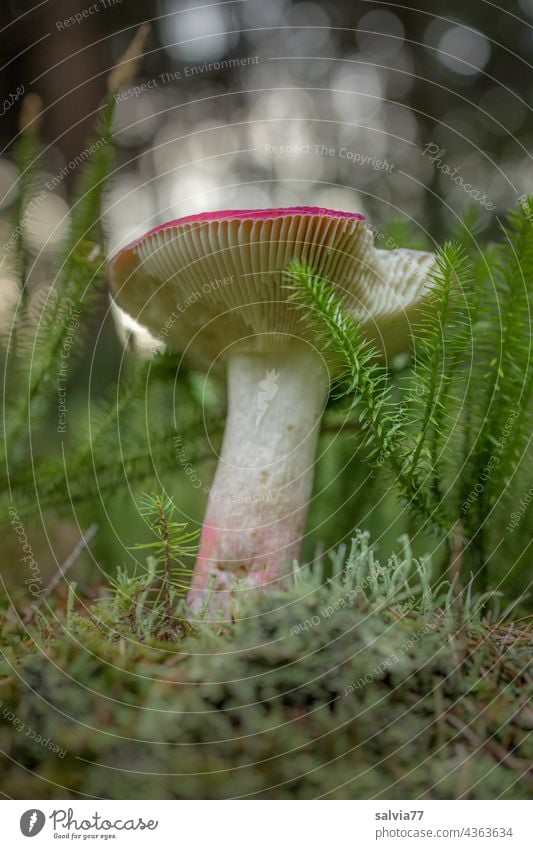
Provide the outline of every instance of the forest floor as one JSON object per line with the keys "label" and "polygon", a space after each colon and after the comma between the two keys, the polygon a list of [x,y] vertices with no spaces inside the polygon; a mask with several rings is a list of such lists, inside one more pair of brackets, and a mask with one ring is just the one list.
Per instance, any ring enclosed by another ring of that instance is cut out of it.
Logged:
{"label": "forest floor", "polygon": [[503,622],[484,607],[469,607],[464,597],[414,600],[401,592],[387,599],[374,581],[372,592],[360,593],[341,580],[322,583],[309,577],[287,592],[257,597],[231,627],[194,623],[180,613],[152,636],[141,627],[135,607],[119,603],[107,587],[98,601],[58,594],[24,619],[12,607],[4,611],[1,636],[0,709],[1,784],[13,798],[282,798],[523,799],[533,793],[532,616]]}

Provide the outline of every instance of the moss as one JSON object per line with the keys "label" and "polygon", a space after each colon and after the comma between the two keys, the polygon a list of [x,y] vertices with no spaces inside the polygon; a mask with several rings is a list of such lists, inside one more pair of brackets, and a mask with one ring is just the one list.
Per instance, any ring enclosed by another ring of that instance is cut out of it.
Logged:
{"label": "moss", "polygon": [[527,738],[527,659],[531,649],[531,631],[495,628],[489,621],[464,622],[452,629],[441,607],[423,616],[419,610],[377,605],[335,583],[324,586],[305,580],[288,594],[264,597],[246,610],[241,620],[221,634],[202,626],[198,633],[178,641],[141,643],[126,635],[109,639],[97,623],[103,612],[99,605],[74,615],[71,635],[65,635],[61,612],[46,646],[39,631],[22,655],[17,644],[18,628],[11,626],[14,649],[6,652],[11,673],[3,679],[2,706],[13,711],[22,723],[67,752],[61,757],[21,732],[13,733],[13,724],[3,719],[0,735],[4,758],[1,778],[14,797],[57,798],[87,795],[108,798],[370,798],[526,797],[531,790],[522,774],[533,753]]}

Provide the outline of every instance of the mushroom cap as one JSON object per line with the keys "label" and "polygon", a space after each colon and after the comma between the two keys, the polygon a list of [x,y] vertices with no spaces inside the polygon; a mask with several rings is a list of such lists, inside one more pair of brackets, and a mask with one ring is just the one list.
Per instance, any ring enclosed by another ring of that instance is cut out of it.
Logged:
{"label": "mushroom cap", "polygon": [[424,296],[428,273],[434,260],[432,254],[404,250],[376,250],[372,232],[361,215],[309,206],[277,209],[232,210],[189,216],[158,226],[117,253],[110,261],[110,284],[115,303],[174,350],[186,352],[202,365],[209,365],[233,350],[256,352],[287,349],[302,340],[313,343],[301,314],[288,303],[288,292],[283,275],[293,260],[301,260],[333,284],[344,306],[362,322],[369,338],[388,355],[409,348],[411,324]]}

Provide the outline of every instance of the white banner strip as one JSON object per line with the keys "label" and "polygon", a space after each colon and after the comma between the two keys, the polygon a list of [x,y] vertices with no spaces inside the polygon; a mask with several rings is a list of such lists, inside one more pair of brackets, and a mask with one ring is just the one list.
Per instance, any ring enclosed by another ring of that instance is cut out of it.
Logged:
{"label": "white banner strip", "polygon": [[218,849],[276,849],[293,846],[321,849],[334,846],[366,849],[371,846],[419,849],[492,847],[530,849],[533,845],[532,825],[533,803],[517,801],[254,801],[163,801],[159,800],[93,801],[10,801],[2,802],[2,827],[1,844],[8,849],[21,846],[58,847],[69,841],[83,845],[142,847],[212,846]]}

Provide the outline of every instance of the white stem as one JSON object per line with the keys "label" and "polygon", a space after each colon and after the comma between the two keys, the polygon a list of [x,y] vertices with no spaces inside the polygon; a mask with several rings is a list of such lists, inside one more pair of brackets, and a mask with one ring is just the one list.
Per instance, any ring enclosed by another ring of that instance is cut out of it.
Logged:
{"label": "white stem", "polygon": [[231,613],[240,590],[279,583],[289,572],[293,561],[299,557],[313,481],[314,464],[320,421],[328,390],[328,377],[322,359],[307,347],[279,353],[235,353],[228,360],[228,414],[221,454],[209,498],[189,601],[194,610],[199,610],[206,601],[208,590],[212,591],[210,609]]}

